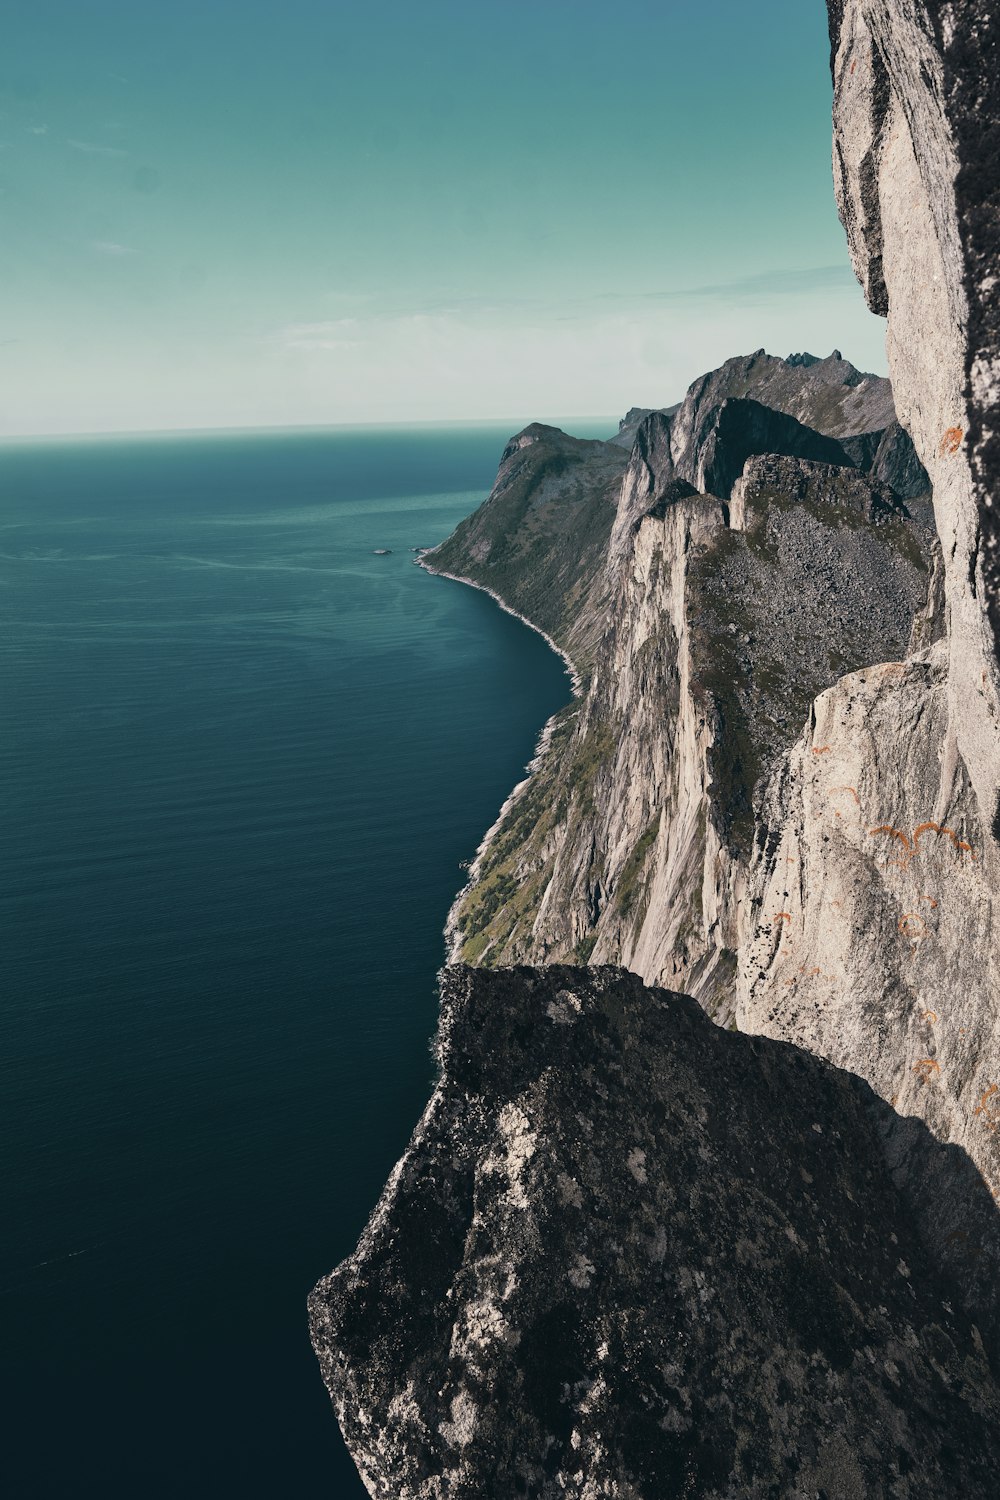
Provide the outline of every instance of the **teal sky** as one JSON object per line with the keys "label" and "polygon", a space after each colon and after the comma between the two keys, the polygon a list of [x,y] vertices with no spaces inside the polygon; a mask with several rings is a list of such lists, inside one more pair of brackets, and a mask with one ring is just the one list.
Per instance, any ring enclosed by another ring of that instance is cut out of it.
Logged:
{"label": "teal sky", "polygon": [[736,352],[840,349],[857,364],[884,372],[883,324],[865,312],[832,200],[825,4],[820,0],[422,0],[196,0],[5,0],[0,82],[0,434],[261,425],[583,416],[675,401],[694,376]]}

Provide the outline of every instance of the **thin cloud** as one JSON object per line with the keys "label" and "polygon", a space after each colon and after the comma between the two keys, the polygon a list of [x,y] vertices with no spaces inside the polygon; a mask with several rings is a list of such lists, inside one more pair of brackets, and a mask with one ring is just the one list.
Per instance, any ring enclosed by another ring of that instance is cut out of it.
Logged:
{"label": "thin cloud", "polygon": [[284,350],[333,350],[355,347],[358,341],[353,338],[343,336],[358,328],[358,320],[354,318],[291,324],[280,330],[276,340]]}
{"label": "thin cloud", "polygon": [[117,242],[100,240],[91,242],[92,249],[101,254],[112,257],[126,257],[137,253],[134,248]]}
{"label": "thin cloud", "polygon": [[65,143],[71,148],[82,153],[106,157],[122,157],[127,156],[128,152],[120,148],[82,141],[77,139],[69,138]]}
{"label": "thin cloud", "polygon": [[42,124],[33,126],[25,127],[25,133],[31,134],[37,136],[43,136],[47,134],[49,129],[48,124]]}
{"label": "thin cloud", "polygon": [[856,289],[856,281],[849,265],[838,264],[819,267],[775,269],[726,282],[683,288],[666,288],[654,291],[599,294],[594,300],[612,302],[636,301],[672,303],[693,300],[703,301],[714,300],[743,303],[777,295],[810,294],[828,291]]}

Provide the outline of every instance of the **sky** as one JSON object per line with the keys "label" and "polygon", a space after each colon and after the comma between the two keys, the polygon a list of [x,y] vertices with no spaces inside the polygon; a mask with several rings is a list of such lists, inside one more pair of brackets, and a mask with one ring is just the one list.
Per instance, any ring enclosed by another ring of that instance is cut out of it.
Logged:
{"label": "sky", "polygon": [[0,62],[0,435],[605,415],[674,402],[697,375],[739,352],[841,351],[861,367],[885,373],[884,325],[865,311],[832,199],[826,4],[809,0],[356,0],[3,0],[4,44]]}

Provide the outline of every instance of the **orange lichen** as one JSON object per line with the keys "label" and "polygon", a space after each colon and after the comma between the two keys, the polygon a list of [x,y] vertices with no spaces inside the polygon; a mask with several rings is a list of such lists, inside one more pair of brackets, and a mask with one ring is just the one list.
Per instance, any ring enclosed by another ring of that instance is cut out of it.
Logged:
{"label": "orange lichen", "polygon": [[860,800],[856,788],[848,785],[830,787],[828,794],[831,797],[839,793],[844,792],[848,793],[853,797],[856,804],[860,807]]}
{"label": "orange lichen", "polygon": [[964,435],[963,429],[956,427],[950,427],[944,432],[939,448],[939,456],[954,455],[958,450]]}
{"label": "orange lichen", "polygon": [[937,1013],[926,1008],[920,1015],[920,1020],[933,1027],[938,1018]]}
{"label": "orange lichen", "polygon": [[990,1131],[996,1132],[1000,1127],[1000,1100],[992,1102],[1000,1091],[997,1084],[993,1083],[988,1086],[981,1096],[980,1102],[973,1113],[977,1116],[982,1115],[984,1123]]}
{"label": "orange lichen", "polygon": [[831,752],[831,746],[827,744],[828,745],[816,746],[812,747],[812,754],[817,755]]}
{"label": "orange lichen", "polygon": [[929,1078],[933,1072],[940,1073],[940,1065],[935,1059],[929,1058],[924,1058],[918,1060],[914,1065],[912,1071],[920,1076],[925,1080]]}
{"label": "orange lichen", "polygon": [[920,914],[914,913],[909,913],[898,919],[898,930],[905,935],[918,938],[924,936],[928,930],[926,922]]}
{"label": "orange lichen", "polygon": [[958,839],[954,831],[946,826],[938,824],[932,821],[928,821],[915,828],[913,836],[914,846],[918,842],[921,836],[928,832],[932,832],[949,837],[956,846]]}
{"label": "orange lichen", "polygon": [[883,833],[894,838],[900,842],[908,854],[912,856],[913,851],[909,837],[899,829],[887,824],[873,826],[868,831],[870,835]]}
{"label": "orange lichen", "polygon": [[937,900],[923,893],[919,893],[919,899],[928,902],[932,909],[936,909],[939,904]]}
{"label": "orange lichen", "polygon": [[951,828],[932,821],[928,821],[915,828],[913,836],[914,849],[920,838],[926,833],[932,832],[950,839],[955,849],[962,853],[969,853],[974,860],[975,856],[970,844],[959,838],[958,834]]}
{"label": "orange lichen", "polygon": [[791,914],[787,912],[780,912],[775,915],[774,921],[776,922],[782,920],[791,923]]}

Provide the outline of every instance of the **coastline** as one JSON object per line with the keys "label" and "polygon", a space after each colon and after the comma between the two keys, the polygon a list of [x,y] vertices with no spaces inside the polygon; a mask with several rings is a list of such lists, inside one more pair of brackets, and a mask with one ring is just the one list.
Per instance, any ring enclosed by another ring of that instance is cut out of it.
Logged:
{"label": "coastline", "polygon": [[461,583],[485,593],[495,601],[503,611],[514,617],[543,638],[553,652],[557,654],[563,661],[571,680],[573,697],[579,699],[582,695],[584,680],[569,655],[539,626],[506,602],[501,595],[487,585],[461,575],[457,575],[429,565],[426,559],[432,556],[431,550],[417,558],[418,565],[433,575]]}
{"label": "coastline", "polygon": [[[447,964],[458,962],[462,938],[456,927],[456,914],[460,905],[478,878],[481,862],[507,815],[537,770],[550,744],[556,719],[565,710],[559,709],[547,720],[542,729],[530,760],[525,768],[526,774],[512,789],[504,801],[495,820],[483,836],[468,867],[468,880],[456,895],[447,915],[444,928]],[[476,589],[490,596],[503,611],[511,615],[543,638],[552,651],[562,659],[570,679],[573,700],[579,703],[583,695],[583,680],[579,671],[568,655],[544,630],[507,603],[496,591],[472,579],[433,568],[425,560],[429,553],[420,556],[417,564],[429,573]]]}

